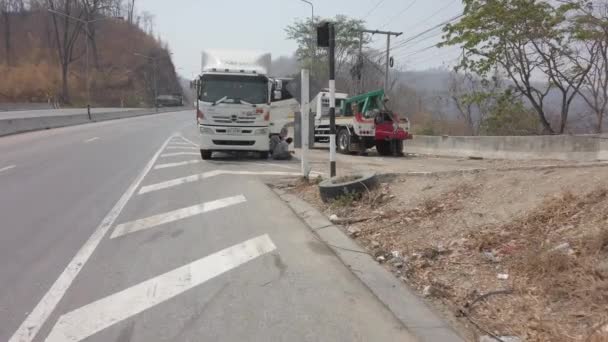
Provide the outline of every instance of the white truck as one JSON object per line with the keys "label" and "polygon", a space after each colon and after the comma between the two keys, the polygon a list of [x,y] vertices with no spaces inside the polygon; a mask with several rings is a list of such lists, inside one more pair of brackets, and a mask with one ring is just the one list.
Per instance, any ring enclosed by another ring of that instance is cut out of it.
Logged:
{"label": "white truck", "polygon": [[257,152],[261,158],[265,159],[269,156],[270,116],[271,102],[275,96],[280,100],[280,93],[273,94],[274,81],[268,77],[271,59],[270,54],[251,51],[229,50],[207,50],[202,52],[202,71],[195,83],[197,91],[196,114],[200,136],[200,151],[202,159],[206,160],[211,158],[213,152],[228,151],[240,151]]}

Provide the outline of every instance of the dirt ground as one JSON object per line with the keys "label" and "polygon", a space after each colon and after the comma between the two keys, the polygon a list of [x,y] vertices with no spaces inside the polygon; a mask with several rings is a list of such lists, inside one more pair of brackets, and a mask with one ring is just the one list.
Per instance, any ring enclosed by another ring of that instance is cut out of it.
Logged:
{"label": "dirt ground", "polygon": [[[328,204],[321,202],[316,184],[301,182],[288,186],[293,192],[316,206],[329,216],[336,214],[343,224],[343,229],[397,276],[466,329],[475,340],[481,335],[516,336],[522,341],[608,341],[608,166],[504,171],[521,162],[505,161],[473,161],[453,159],[446,163],[490,170],[474,172],[445,172],[427,175],[402,175],[383,180],[378,188],[359,199],[345,197]],[[442,171],[449,170],[444,161]],[[391,168],[385,163],[384,171]]]}
{"label": "dirt ground", "polygon": [[[365,156],[349,155],[337,154],[336,159],[338,175],[359,171],[375,171],[383,173],[428,172],[456,171],[457,170],[502,169],[518,167],[531,167],[541,165],[576,165],[581,163],[573,161],[545,160],[541,161],[537,160],[503,160],[483,159],[477,160],[466,158],[451,158],[426,155],[408,154],[402,157],[383,157],[378,155],[374,150],[370,150],[369,154]],[[310,165],[313,171],[319,172],[327,174],[329,169],[328,160],[329,149],[320,148],[316,148],[309,151]],[[296,148],[295,153],[296,157],[301,158],[301,150]]]}

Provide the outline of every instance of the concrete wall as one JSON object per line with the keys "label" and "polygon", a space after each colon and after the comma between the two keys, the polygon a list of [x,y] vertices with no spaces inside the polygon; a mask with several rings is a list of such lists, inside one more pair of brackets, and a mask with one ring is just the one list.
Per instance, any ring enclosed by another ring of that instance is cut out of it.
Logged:
{"label": "concrete wall", "polygon": [[467,157],[473,156],[478,157],[500,159],[548,159],[589,161],[596,160],[608,160],[608,136],[603,137],[596,135],[556,135],[552,136],[502,136],[498,137],[488,136],[465,137],[461,136],[414,136],[413,140],[406,142],[405,152],[410,153],[431,154],[438,155]]}
{"label": "concrete wall", "polygon": [[[160,113],[167,112],[184,110],[186,108],[180,107],[174,107],[170,108],[162,108],[157,112],[153,109],[144,109],[129,111],[118,112],[96,113],[92,114],[92,120],[89,119],[85,109],[85,114],[79,114],[33,117],[6,119],[0,119],[0,136],[31,131],[62,127],[82,124],[100,121],[113,120]],[[194,121],[194,112],[193,119]]]}

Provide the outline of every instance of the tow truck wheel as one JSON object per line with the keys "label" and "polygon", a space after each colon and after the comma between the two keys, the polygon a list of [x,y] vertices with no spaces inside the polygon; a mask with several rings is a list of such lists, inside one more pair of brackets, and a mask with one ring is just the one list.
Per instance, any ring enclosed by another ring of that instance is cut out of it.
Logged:
{"label": "tow truck wheel", "polygon": [[349,154],[350,152],[350,142],[351,138],[350,133],[345,127],[338,132],[338,139],[337,137],[338,143],[338,151],[343,154]]}
{"label": "tow truck wheel", "polygon": [[403,156],[404,154],[404,150],[403,152],[404,146],[404,141],[402,140],[400,140],[396,142],[396,155],[399,156]]}
{"label": "tow truck wheel", "polygon": [[390,141],[376,141],[376,149],[379,155],[383,156],[387,156],[391,155],[391,150]]}
{"label": "tow truck wheel", "polygon": [[206,150],[202,150],[201,148],[200,153],[201,151],[201,156],[203,160],[207,160],[211,159],[212,153],[212,151]]}

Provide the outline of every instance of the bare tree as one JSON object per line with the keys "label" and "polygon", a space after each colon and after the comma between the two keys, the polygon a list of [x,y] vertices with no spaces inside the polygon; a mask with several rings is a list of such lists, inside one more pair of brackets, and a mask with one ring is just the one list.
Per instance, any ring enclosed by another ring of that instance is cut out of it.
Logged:
{"label": "bare tree", "polygon": [[0,0],[0,13],[3,23],[4,39],[5,61],[9,67],[12,63],[12,47],[11,43],[12,38],[11,23],[12,14],[18,12],[24,11],[24,4],[22,0]]}
{"label": "bare tree", "polygon": [[584,14],[577,19],[582,37],[585,38],[584,44],[585,48],[585,58],[574,58],[573,62],[580,66],[581,59],[585,63],[591,65],[591,69],[586,75],[583,84],[578,93],[585,102],[594,113],[597,119],[596,125],[594,130],[598,133],[602,133],[605,113],[608,107],[608,2],[604,1],[592,7],[587,8]]}
{"label": "bare tree", "polygon": [[[74,50],[78,37],[82,31],[82,22],[54,13],[50,13],[52,19],[56,42],[57,51],[62,73],[62,87],[61,100],[65,103],[70,103],[69,86],[68,87],[69,77],[69,68],[72,62],[79,58],[74,54]],[[76,0],[48,0],[49,8],[55,11],[60,11],[69,16],[82,19],[84,15],[84,12]]]}

